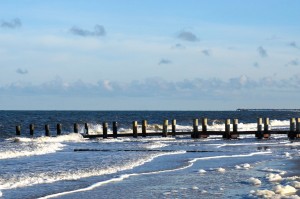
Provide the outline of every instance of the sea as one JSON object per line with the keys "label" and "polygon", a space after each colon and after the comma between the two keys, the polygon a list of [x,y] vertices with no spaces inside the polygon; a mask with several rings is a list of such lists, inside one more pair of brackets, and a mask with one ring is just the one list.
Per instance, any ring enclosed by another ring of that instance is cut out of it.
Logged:
{"label": "sea", "polygon": [[[257,118],[270,118],[270,130],[289,130],[290,124],[290,118],[300,118],[300,110],[247,110],[243,109],[234,111],[0,111],[0,198],[11,199],[54,198],[72,199],[99,198],[141,198],[145,199],[152,198],[251,198],[299,198],[300,180],[299,172],[300,144],[299,140],[289,140],[286,135],[271,135],[270,139],[256,139],[254,135],[240,135],[238,139],[226,140],[219,136],[210,136],[205,139],[192,139],[190,135],[170,136],[166,137],[156,136],[135,138],[131,137],[109,138],[105,140],[101,137],[92,139],[84,138],[85,131],[84,124],[88,124],[90,134],[102,134],[102,122],[108,122],[108,134],[112,133],[112,125],[114,121],[118,122],[118,133],[132,133],[132,121],[138,121],[138,130],[140,134],[142,120],[148,120],[147,132],[160,132],[163,121],[176,119],[177,123],[176,127],[177,131],[192,131],[193,119],[199,119],[199,130],[201,130],[201,118],[208,118],[208,130],[225,131],[225,119],[239,119],[238,130],[247,131],[255,131],[257,127]],[[62,132],[61,136],[56,136],[56,127],[57,123],[62,123]],[[30,137],[29,128],[30,123],[35,125],[34,135]],[[50,126],[50,136],[45,136],[45,124]],[[16,125],[21,125],[21,136],[16,136]],[[79,124],[79,132],[75,133],[73,128],[74,122]]]}

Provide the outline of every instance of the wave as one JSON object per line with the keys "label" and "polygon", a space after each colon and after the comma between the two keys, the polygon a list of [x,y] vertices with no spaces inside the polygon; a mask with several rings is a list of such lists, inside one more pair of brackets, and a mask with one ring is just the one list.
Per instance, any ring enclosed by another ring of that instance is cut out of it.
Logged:
{"label": "wave", "polygon": [[25,175],[20,176],[22,177],[13,177],[9,179],[0,178],[0,190],[10,189],[22,187],[35,185],[36,184],[51,183],[64,180],[75,180],[95,176],[99,176],[103,175],[116,173],[122,171],[132,169],[138,166],[140,166],[155,159],[155,158],[166,155],[179,154],[185,153],[185,151],[180,151],[176,152],[158,153],[150,154],[145,157],[139,159],[133,158],[135,159],[127,163],[120,165],[111,166],[111,165],[107,168],[101,169],[97,168],[91,169],[85,169],[73,171],[69,171],[58,173],[52,174],[48,172],[42,173],[36,173]]}
{"label": "wave", "polygon": [[53,198],[70,194],[75,193],[89,191],[107,184],[114,182],[122,181],[132,176],[148,175],[155,174],[171,172],[182,170],[192,167],[194,163],[200,160],[214,159],[229,158],[249,157],[257,155],[263,155],[272,153],[270,152],[256,152],[254,153],[247,154],[231,155],[215,156],[207,157],[195,158],[189,161],[188,161],[187,165],[174,169],[163,170],[157,171],[140,173],[124,174],[118,177],[112,178],[108,180],[95,183],[88,187],[71,191],[68,191],[54,194],[42,197],[39,199],[46,199]]}
{"label": "wave", "polygon": [[6,142],[2,142],[2,146],[0,150],[0,159],[6,159],[17,158],[21,157],[28,156],[42,155],[52,153],[63,150],[65,146],[64,142],[85,142],[86,140],[79,134],[71,133],[73,134],[64,135],[56,137],[39,137],[33,138],[19,137],[9,138],[4,141]]}

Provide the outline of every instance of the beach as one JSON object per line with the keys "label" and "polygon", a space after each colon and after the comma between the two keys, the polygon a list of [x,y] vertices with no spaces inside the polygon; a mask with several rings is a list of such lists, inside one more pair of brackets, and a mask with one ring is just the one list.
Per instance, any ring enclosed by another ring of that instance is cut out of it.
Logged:
{"label": "beach", "polygon": [[[63,135],[57,136],[53,135],[49,137],[43,135],[43,132],[37,129],[33,138],[23,130],[21,136],[16,136],[12,133],[7,132],[1,139],[0,160],[1,165],[0,186],[2,198],[104,198],[259,198],[263,197],[284,198],[299,198],[299,149],[300,144],[299,140],[289,140],[286,135],[271,135],[270,139],[258,139],[251,135],[240,135],[238,139],[224,139],[220,136],[211,136],[205,139],[192,139],[190,135],[171,136],[163,137],[159,136],[134,138],[132,137],[112,138],[105,139],[101,138],[89,139],[83,137],[84,129],[82,125],[79,133],[72,132],[72,124],[68,133],[65,127]],[[139,115],[145,115],[145,112],[116,112],[114,117],[118,117],[121,126],[120,131],[124,133],[133,131],[130,127],[131,122],[125,123],[131,117],[135,118]],[[200,113],[176,112],[174,116],[181,117],[177,125],[177,130],[191,131],[190,118]],[[272,112],[271,129],[289,129],[289,120],[275,117]],[[245,120],[241,119],[239,123],[239,129],[250,130],[256,128],[255,120],[248,115],[244,115]],[[94,113],[83,112],[76,116],[78,119],[88,115],[90,126],[94,133],[101,130],[101,124],[93,124]],[[225,128],[220,118],[218,121],[210,120],[208,126],[209,130]],[[54,118],[54,122],[66,118],[73,124],[73,112],[62,114],[61,118]],[[152,121],[159,115],[163,118],[162,112],[153,112],[148,125],[153,126],[160,124]],[[43,117],[45,113],[36,113],[38,120]],[[103,117],[107,117],[103,112],[99,112]],[[49,117],[53,113],[46,112]],[[108,129],[108,133],[112,133],[112,129]],[[231,114],[241,114],[232,111]],[[166,116],[171,113],[165,111]],[[225,114],[217,111],[216,114]]]}

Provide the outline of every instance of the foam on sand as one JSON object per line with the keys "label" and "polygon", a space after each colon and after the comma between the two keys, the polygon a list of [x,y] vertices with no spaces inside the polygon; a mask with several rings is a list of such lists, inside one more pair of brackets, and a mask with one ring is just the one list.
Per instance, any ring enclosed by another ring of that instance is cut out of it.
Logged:
{"label": "foam on sand", "polygon": [[270,174],[266,174],[266,179],[270,182],[277,182],[282,180],[282,178],[279,174],[275,174],[271,173]]}
{"label": "foam on sand", "polygon": [[259,179],[252,177],[248,179],[248,182],[254,185],[261,185],[261,181]]}
{"label": "foam on sand", "polygon": [[291,184],[292,186],[298,189],[300,189],[300,182],[298,181],[293,181]]}
{"label": "foam on sand", "polygon": [[207,172],[203,169],[201,169],[197,172],[201,174],[205,174]]}
{"label": "foam on sand", "polygon": [[221,173],[225,173],[227,171],[223,168],[218,168],[217,171]]}
{"label": "foam on sand", "polygon": [[284,186],[282,185],[276,185],[274,188],[275,193],[282,195],[290,195],[296,193],[297,190],[293,187],[289,185]]}
{"label": "foam on sand", "polygon": [[275,194],[276,193],[270,190],[255,190],[257,191],[253,191],[249,192],[251,193],[251,195],[257,196],[263,198],[272,198]]}

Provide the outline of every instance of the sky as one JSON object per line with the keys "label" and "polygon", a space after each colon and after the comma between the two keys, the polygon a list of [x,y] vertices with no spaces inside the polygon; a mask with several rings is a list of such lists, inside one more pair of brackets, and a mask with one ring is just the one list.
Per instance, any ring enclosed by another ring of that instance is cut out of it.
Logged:
{"label": "sky", "polygon": [[0,110],[234,110],[238,108],[300,108],[300,0],[253,0],[249,1],[231,0],[125,0],[71,0],[0,0]]}

